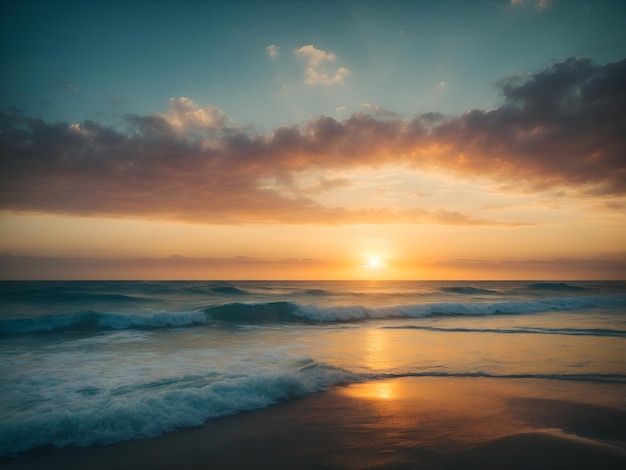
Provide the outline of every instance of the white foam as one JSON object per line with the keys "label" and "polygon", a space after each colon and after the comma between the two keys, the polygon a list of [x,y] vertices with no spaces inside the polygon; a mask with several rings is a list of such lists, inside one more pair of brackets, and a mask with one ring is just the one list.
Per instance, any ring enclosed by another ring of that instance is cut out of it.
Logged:
{"label": "white foam", "polygon": [[487,303],[434,303],[380,307],[346,306],[324,307],[296,305],[295,314],[313,321],[320,322],[347,321],[380,318],[418,318],[436,315],[475,315],[518,314],[535,313],[549,311],[567,311],[585,308],[626,306],[626,298],[616,297],[597,298],[589,297],[568,297],[529,301],[511,301]]}
{"label": "white foam", "polygon": [[258,371],[254,374],[229,376],[206,375],[203,385],[198,377],[187,380],[172,380],[151,386],[127,387],[101,397],[97,395],[40,413],[32,414],[20,419],[4,420],[0,426],[0,456],[14,455],[38,446],[51,445],[55,447],[101,445],[132,439],[154,436],[182,427],[200,425],[209,419],[248,410],[262,408],[278,402],[320,391],[333,384],[353,382],[359,379],[358,375],[339,369],[311,362],[295,364],[283,370],[267,371]]}

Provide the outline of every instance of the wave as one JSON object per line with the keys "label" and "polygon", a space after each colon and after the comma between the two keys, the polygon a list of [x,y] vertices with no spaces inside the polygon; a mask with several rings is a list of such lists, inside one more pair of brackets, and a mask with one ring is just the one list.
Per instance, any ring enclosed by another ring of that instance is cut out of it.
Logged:
{"label": "wave", "polygon": [[474,295],[496,295],[501,293],[493,290],[471,287],[467,286],[454,286],[452,287],[445,287],[441,288],[442,292],[459,294]]}
{"label": "wave", "polygon": [[116,329],[180,327],[221,323],[269,324],[284,323],[316,324],[323,323],[361,321],[370,319],[419,318],[434,316],[462,315],[482,316],[504,314],[528,314],[552,311],[571,311],[584,308],[609,307],[626,307],[626,297],[570,297],[527,301],[507,301],[487,303],[468,303],[458,302],[399,305],[383,307],[367,307],[358,305],[324,307],[283,301],[255,303],[231,303],[208,307],[202,310],[181,312],[125,313],[101,313],[92,311],[80,312],[71,314],[9,319],[0,320],[0,335],[25,334],[83,329]]}
{"label": "wave", "polygon": [[557,283],[546,282],[542,283],[533,283],[528,285],[527,287],[534,290],[553,291],[582,291],[587,289],[583,287],[572,285],[564,283]]}
{"label": "wave", "polygon": [[574,298],[561,298],[530,301],[516,301],[485,303],[433,303],[390,306],[386,307],[344,306],[321,307],[312,305],[304,305],[293,302],[275,302],[251,304],[235,303],[206,308],[205,312],[209,318],[225,322],[244,323],[321,323],[344,322],[389,318],[421,318],[433,316],[458,315],[470,315],[523,314],[563,310],[574,310],[584,308],[626,306],[626,298],[592,298],[576,297]]}
{"label": "wave", "polygon": [[237,295],[247,295],[251,294],[247,291],[233,286],[229,286],[219,286],[210,288],[211,292],[216,294]]}
{"label": "wave", "polygon": [[257,303],[232,303],[208,308],[204,311],[211,319],[225,322],[240,323],[287,323],[294,322],[301,323],[307,320],[304,317],[298,314],[300,305],[292,302],[281,301],[279,302]]}
{"label": "wave", "polygon": [[7,335],[41,333],[63,331],[108,329],[149,328],[178,327],[207,323],[207,317],[202,311],[186,312],[157,312],[145,314],[125,313],[101,313],[90,311],[70,314],[0,320],[0,335]]}
{"label": "wave", "polygon": [[554,311],[569,311],[586,308],[607,307],[626,307],[626,297],[569,297],[527,301],[507,301],[487,303],[464,303],[460,302],[430,303],[381,307],[347,306],[321,307],[309,305],[289,304],[293,310],[291,314],[313,322],[334,322],[389,318],[420,318],[434,316],[447,316],[462,315],[482,316],[502,314],[527,314]]}
{"label": "wave", "polygon": [[384,326],[383,329],[413,329],[439,332],[480,333],[513,334],[550,334],[580,336],[597,336],[620,337],[626,337],[626,330],[602,329],[559,328],[539,328],[523,327],[512,329],[469,328],[450,328],[426,326],[408,325],[403,326]]}
{"label": "wave", "polygon": [[210,419],[261,408],[327,389],[330,385],[351,383],[364,380],[356,374],[334,367],[308,360],[294,364],[284,370],[241,376],[218,376],[209,373],[203,383],[196,377],[157,382],[158,393],[141,387],[132,387],[126,390],[118,390],[106,397],[98,398],[98,390],[88,390],[91,400],[85,401],[82,407],[60,407],[48,413],[40,413],[20,421],[0,423],[0,456],[13,456],[33,448],[50,445],[55,447],[105,445],[127,440],[153,437],[179,428],[201,425]]}
{"label": "wave", "polygon": [[100,293],[51,291],[48,292],[44,291],[35,292],[24,291],[4,294],[5,300],[21,302],[52,303],[72,303],[95,302],[113,303],[130,302],[146,302],[151,300],[149,298],[133,295]]}
{"label": "wave", "polygon": [[88,398],[82,404],[69,407],[60,406],[43,413],[33,413],[20,419],[0,423],[0,457],[14,456],[42,446],[66,447],[71,446],[85,447],[95,445],[107,445],[122,441],[154,437],[181,428],[201,425],[212,419],[263,408],[325,390],[334,385],[344,385],[371,380],[430,377],[453,378],[531,379],[557,380],[611,384],[626,384],[626,375],[594,373],[580,374],[535,374],[531,373],[495,374],[480,371],[470,372],[456,372],[410,371],[395,373],[356,373],[312,360],[303,360],[274,371],[265,370],[249,374],[221,374],[211,373],[158,380],[154,382],[105,391],[90,387],[77,391]]}
{"label": "wave", "polygon": [[301,292],[301,293],[305,295],[320,296],[330,296],[335,295],[335,292],[330,291],[322,289],[308,289]]}
{"label": "wave", "polygon": [[176,281],[161,282],[141,281],[112,281],[100,282],[92,281],[62,282],[53,281],[49,282],[6,283],[1,294],[4,300],[10,302],[35,302],[39,303],[52,302],[87,302],[91,301],[102,302],[137,302],[156,301],[166,296],[194,295],[201,296],[224,295],[250,295],[249,291],[226,282],[198,282]]}

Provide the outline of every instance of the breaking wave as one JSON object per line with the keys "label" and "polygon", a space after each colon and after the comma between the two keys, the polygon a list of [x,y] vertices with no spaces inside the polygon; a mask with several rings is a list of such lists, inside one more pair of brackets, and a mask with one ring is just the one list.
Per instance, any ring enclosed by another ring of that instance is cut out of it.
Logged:
{"label": "breaking wave", "polygon": [[377,307],[366,307],[361,305],[324,307],[293,302],[231,303],[208,307],[207,309],[184,312],[123,313],[102,313],[91,311],[70,314],[8,319],[0,320],[0,334],[4,335],[37,333],[83,329],[113,329],[178,327],[222,323],[270,324],[281,323],[296,323],[309,324],[358,321],[388,318],[422,318],[431,316],[458,315],[470,315],[475,316],[505,314],[528,314],[552,311],[571,311],[584,308],[607,307],[626,307],[626,297],[566,297],[529,301],[506,301],[486,303],[467,303],[459,302],[431,303]]}
{"label": "breaking wave", "polygon": [[201,425],[210,419],[261,408],[280,402],[322,391],[335,384],[345,384],[363,380],[359,375],[341,369],[310,360],[299,362],[283,369],[259,372],[255,375],[225,375],[174,379],[155,385],[161,389],[156,394],[153,389],[146,391],[146,384],[106,393],[91,390],[94,399],[84,401],[82,406],[64,407],[60,406],[49,412],[30,416],[19,421],[0,423],[0,456],[16,455],[33,448],[49,445],[56,447],[102,445],[128,440],[152,437],[184,427]]}
{"label": "breaking wave", "polygon": [[383,380],[416,377],[519,379],[537,379],[616,384],[626,384],[626,375],[594,373],[582,374],[495,374],[484,372],[456,372],[410,371],[395,373],[367,373],[359,374],[311,360],[303,360],[276,370],[262,370],[254,374],[213,374],[175,378],[104,391],[96,389],[81,390],[90,397],[80,406],[66,407],[60,406],[46,413],[33,414],[20,420],[0,423],[0,457],[14,456],[34,448],[51,445],[55,447],[105,445],[123,441],[153,437],[181,428],[201,425],[212,419],[258,409],[325,390],[334,385],[343,385],[371,380]]}

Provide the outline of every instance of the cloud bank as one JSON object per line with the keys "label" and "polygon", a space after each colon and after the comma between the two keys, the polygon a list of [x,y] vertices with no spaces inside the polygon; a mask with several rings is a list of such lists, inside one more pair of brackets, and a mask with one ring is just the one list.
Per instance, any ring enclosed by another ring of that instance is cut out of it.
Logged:
{"label": "cloud bank", "polygon": [[[258,278],[276,279],[277,273],[288,273],[295,278],[310,279],[330,269],[350,279],[356,269],[367,267],[362,260],[345,259],[269,258],[238,257],[224,258],[195,258],[175,255],[161,258],[130,258],[121,259],[61,257],[13,256],[0,254],[0,280],[37,279],[41,280],[94,279],[119,279],[122,272],[124,279],[162,279],[166,280],[179,279],[241,279],[243,275]],[[388,267],[406,275],[405,267],[410,266],[408,273],[414,273],[414,266],[419,264],[442,279],[458,279],[459,273],[463,273],[468,279],[493,279],[494,275],[501,279],[519,279],[520,272],[529,279],[579,279],[592,280],[623,279],[626,268],[624,253],[615,253],[613,259],[602,258],[590,259],[565,258],[525,260],[411,260],[384,262]]]}
{"label": "cloud bank", "polygon": [[[280,185],[267,185],[266,181],[279,181],[285,187],[303,172],[371,168],[402,164],[417,171],[439,172],[470,178],[490,179],[505,189],[525,191],[560,191],[580,197],[626,196],[626,88],[626,60],[599,66],[586,58],[571,58],[531,75],[506,78],[497,83],[503,97],[502,105],[492,110],[473,110],[456,117],[430,112],[408,120],[391,113],[358,112],[341,122],[325,115],[299,125],[279,127],[264,135],[235,125],[219,109],[209,106],[201,108],[188,98],[172,99],[167,113],[144,116],[126,115],[122,126],[109,127],[88,120],[79,124],[51,123],[14,112],[0,113],[0,209],[18,211],[34,211],[60,214],[155,217],[211,223],[269,222],[304,223],[449,223],[499,225],[497,221],[480,220],[461,213],[419,209],[346,208],[321,206],[307,191],[280,191]],[[310,54],[309,63],[321,63],[329,58]]]}

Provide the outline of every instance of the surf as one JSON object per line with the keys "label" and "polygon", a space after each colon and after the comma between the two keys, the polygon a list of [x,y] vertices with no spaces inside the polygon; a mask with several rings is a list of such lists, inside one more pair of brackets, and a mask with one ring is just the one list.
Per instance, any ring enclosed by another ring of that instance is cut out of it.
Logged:
{"label": "surf", "polygon": [[72,406],[59,406],[44,413],[33,413],[20,419],[6,420],[0,424],[0,457],[13,456],[33,448],[52,445],[57,448],[72,446],[84,447],[94,445],[107,445],[122,441],[152,437],[180,428],[201,425],[211,419],[257,409],[325,390],[332,385],[352,383],[363,379],[358,375],[342,369],[310,360],[302,360],[281,369],[260,369],[255,373],[209,374],[202,376],[172,378],[151,383],[129,386],[111,391],[95,389],[84,392],[85,400]]}
{"label": "surf", "polygon": [[486,302],[442,302],[370,307],[361,305],[333,306],[321,306],[287,301],[248,303],[240,302],[224,303],[192,311],[161,311],[144,313],[83,311],[67,314],[20,318],[0,319],[0,335],[30,334],[80,330],[98,330],[139,328],[144,329],[172,328],[222,324],[286,324],[290,323],[315,324],[363,321],[379,319],[422,318],[437,316],[475,316],[532,314],[555,311],[573,311],[592,308],[626,308],[626,297],[561,297],[537,300]]}

